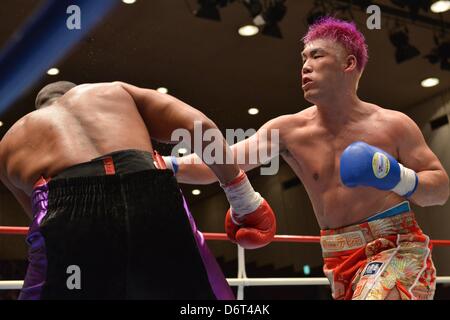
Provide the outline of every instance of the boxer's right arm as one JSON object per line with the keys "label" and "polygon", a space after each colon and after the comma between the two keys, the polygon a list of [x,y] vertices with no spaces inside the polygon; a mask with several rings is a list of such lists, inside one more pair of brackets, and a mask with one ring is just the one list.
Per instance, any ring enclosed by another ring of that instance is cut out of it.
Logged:
{"label": "boxer's right arm", "polygon": [[212,121],[200,112],[177,99],[168,95],[158,93],[153,90],[141,89],[130,85],[122,84],[126,91],[132,96],[139,111],[146,124],[151,136],[164,141],[176,142],[171,139],[173,131],[177,129],[185,129],[189,131],[192,145],[200,142],[202,148],[194,147],[194,151],[201,157],[210,143],[210,139],[199,139],[202,141],[195,141],[196,135],[194,121],[200,122],[202,133],[209,129],[217,130],[214,135],[215,150],[222,148],[223,159],[216,159],[207,165],[218,178],[230,204],[230,209],[227,214],[226,223],[226,229],[230,239],[249,249],[261,247],[271,242],[274,236],[276,228],[275,216],[268,203],[253,189],[244,172],[240,170],[225,139]]}
{"label": "boxer's right arm", "polygon": [[[252,136],[235,144],[230,146],[235,160],[241,169],[246,172],[258,167],[267,162],[272,158],[279,155],[285,148],[282,142],[283,139],[279,136],[278,139],[272,139],[273,135],[271,134],[273,130],[279,130],[283,128],[283,124],[286,120],[285,115],[271,120],[266,123]],[[176,177],[178,182],[190,184],[209,184],[218,181],[214,175],[204,163],[199,162],[197,154],[191,154],[186,156],[174,158],[170,157],[165,157],[166,162],[175,162],[177,168]]]}
{"label": "boxer's right arm", "polygon": [[[172,168],[176,168],[174,171],[178,182],[189,184],[210,184],[216,182],[217,178],[207,165],[200,161],[198,156],[194,153],[181,157],[164,157],[164,159]],[[260,163],[249,164],[246,160],[246,163],[238,162],[237,155],[242,153],[248,160],[248,147],[251,141],[257,140],[257,136],[256,135],[239,142],[231,146],[230,147],[236,162],[240,167],[240,168],[246,172],[254,168],[258,167]]]}

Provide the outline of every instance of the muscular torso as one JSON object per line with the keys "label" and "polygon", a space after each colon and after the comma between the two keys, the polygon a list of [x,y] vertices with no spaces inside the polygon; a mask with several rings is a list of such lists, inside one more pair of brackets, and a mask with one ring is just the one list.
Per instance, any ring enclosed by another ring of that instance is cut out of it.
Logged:
{"label": "muscular torso", "polygon": [[126,149],[136,149],[152,151],[152,147],[148,130],[142,119],[133,99],[120,85],[113,83],[83,85],[74,88],[52,105],[30,113],[15,124],[4,137],[2,141],[2,164],[6,170],[9,181],[17,188],[30,195],[34,184],[41,176],[46,178],[55,176],[64,169],[76,164],[85,162],[110,152]]}
{"label": "muscular torso", "polygon": [[366,187],[348,188],[344,186],[340,180],[340,166],[339,159],[344,149],[350,144],[356,141],[363,141],[382,149],[398,159],[398,149],[396,143],[395,129],[391,121],[391,111],[367,104],[361,115],[338,130],[329,128],[317,112],[317,108],[313,107],[284,119],[287,125],[280,135],[281,142],[284,146],[283,157],[304,184],[312,203],[319,224],[322,229],[336,228],[357,223],[376,213],[384,210],[402,201],[402,198],[391,192],[381,191],[374,188]]}

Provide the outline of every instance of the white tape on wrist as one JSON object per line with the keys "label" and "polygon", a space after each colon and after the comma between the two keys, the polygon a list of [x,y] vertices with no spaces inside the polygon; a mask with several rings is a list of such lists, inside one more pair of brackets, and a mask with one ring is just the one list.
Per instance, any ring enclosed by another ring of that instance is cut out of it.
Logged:
{"label": "white tape on wrist", "polygon": [[176,158],[172,156],[163,156],[162,158],[164,161],[166,165],[167,169],[168,169],[174,172],[174,174],[176,174],[178,170],[178,167]]}
{"label": "white tape on wrist", "polygon": [[[231,182],[228,186],[221,185],[225,192],[227,198],[231,206],[232,212],[232,217],[234,222],[238,222],[247,214],[254,212],[262,203],[263,199],[259,193],[255,192],[247,177],[244,172],[242,171],[241,173],[235,180],[241,180],[237,183]],[[241,178],[241,174],[246,176],[242,177]]]}
{"label": "white tape on wrist", "polygon": [[417,186],[418,180],[416,172],[413,170],[405,167],[401,164],[399,162],[400,170],[400,181],[391,191],[395,192],[401,196],[410,196]]}

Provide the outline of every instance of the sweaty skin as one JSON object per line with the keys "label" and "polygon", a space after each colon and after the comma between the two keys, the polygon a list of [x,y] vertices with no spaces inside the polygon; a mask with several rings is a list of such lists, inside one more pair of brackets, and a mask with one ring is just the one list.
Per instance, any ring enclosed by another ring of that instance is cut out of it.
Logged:
{"label": "sweaty skin", "polygon": [[[118,150],[135,149],[152,152],[153,150],[150,138],[163,142],[173,142],[170,138],[173,130],[180,128],[193,129],[195,121],[200,121],[205,128],[216,128],[215,124],[199,111],[171,96],[159,93],[153,90],[143,89],[121,82],[89,84],[77,86],[47,106],[28,114],[13,125],[0,142],[0,179],[9,188],[31,217],[30,196],[34,185],[41,176],[45,178],[53,177],[66,168]],[[231,181],[239,172],[237,165],[228,165],[222,166],[212,165],[211,168],[222,182]]]}
{"label": "sweaty skin", "polygon": [[[312,107],[297,114],[280,118],[274,121],[274,126],[280,129],[283,158],[302,181],[310,198],[319,224],[322,229],[331,229],[343,226],[355,224],[404,200],[396,194],[368,187],[348,188],[344,186],[340,180],[339,168],[339,158],[345,148],[354,141],[361,140],[378,147],[388,152],[406,166],[418,172],[420,181],[427,175],[433,180],[438,180],[444,171],[439,161],[426,145],[420,132],[406,116],[394,111],[388,110],[366,103],[362,103],[358,111],[347,124],[336,131],[326,125],[316,107]],[[406,135],[407,131],[411,131],[411,136]]]}
{"label": "sweaty skin", "polygon": [[[320,39],[308,43],[303,51],[302,86],[306,100],[316,104],[296,114],[280,116],[264,124],[255,135],[230,147],[236,155],[245,152],[248,161],[249,146],[257,141],[259,149],[272,149],[272,142],[260,139],[262,130],[279,130],[279,146],[280,154],[303,183],[310,198],[320,229],[332,229],[355,224],[404,200],[395,193],[368,187],[346,188],[340,180],[340,157],[344,149],[350,144],[356,141],[362,141],[382,149],[389,153],[405,166],[416,171],[419,178],[419,187],[409,200],[421,206],[442,205],[447,201],[449,194],[449,182],[448,177],[440,162],[427,145],[420,130],[414,122],[403,113],[383,108],[360,100],[356,95],[357,86],[361,74],[355,70],[356,62],[355,56],[347,55],[343,47],[329,40]],[[191,155],[179,159],[180,167],[177,177],[179,182],[192,183],[210,183],[216,180],[204,165],[190,164],[195,155]],[[240,165],[245,170],[249,170],[262,164],[268,159],[259,159],[259,163]]]}

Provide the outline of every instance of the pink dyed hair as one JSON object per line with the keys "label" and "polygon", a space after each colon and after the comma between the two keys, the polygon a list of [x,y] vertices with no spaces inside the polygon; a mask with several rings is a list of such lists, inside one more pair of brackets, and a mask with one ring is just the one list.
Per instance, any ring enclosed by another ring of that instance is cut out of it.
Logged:
{"label": "pink dyed hair", "polygon": [[355,56],[357,60],[357,68],[359,71],[363,70],[367,63],[368,59],[368,48],[363,35],[360,31],[358,31],[354,22],[348,22],[331,17],[324,17],[317,21],[309,27],[308,31],[302,40],[305,45],[308,43],[317,39],[330,39],[342,44],[349,54],[351,54]]}

